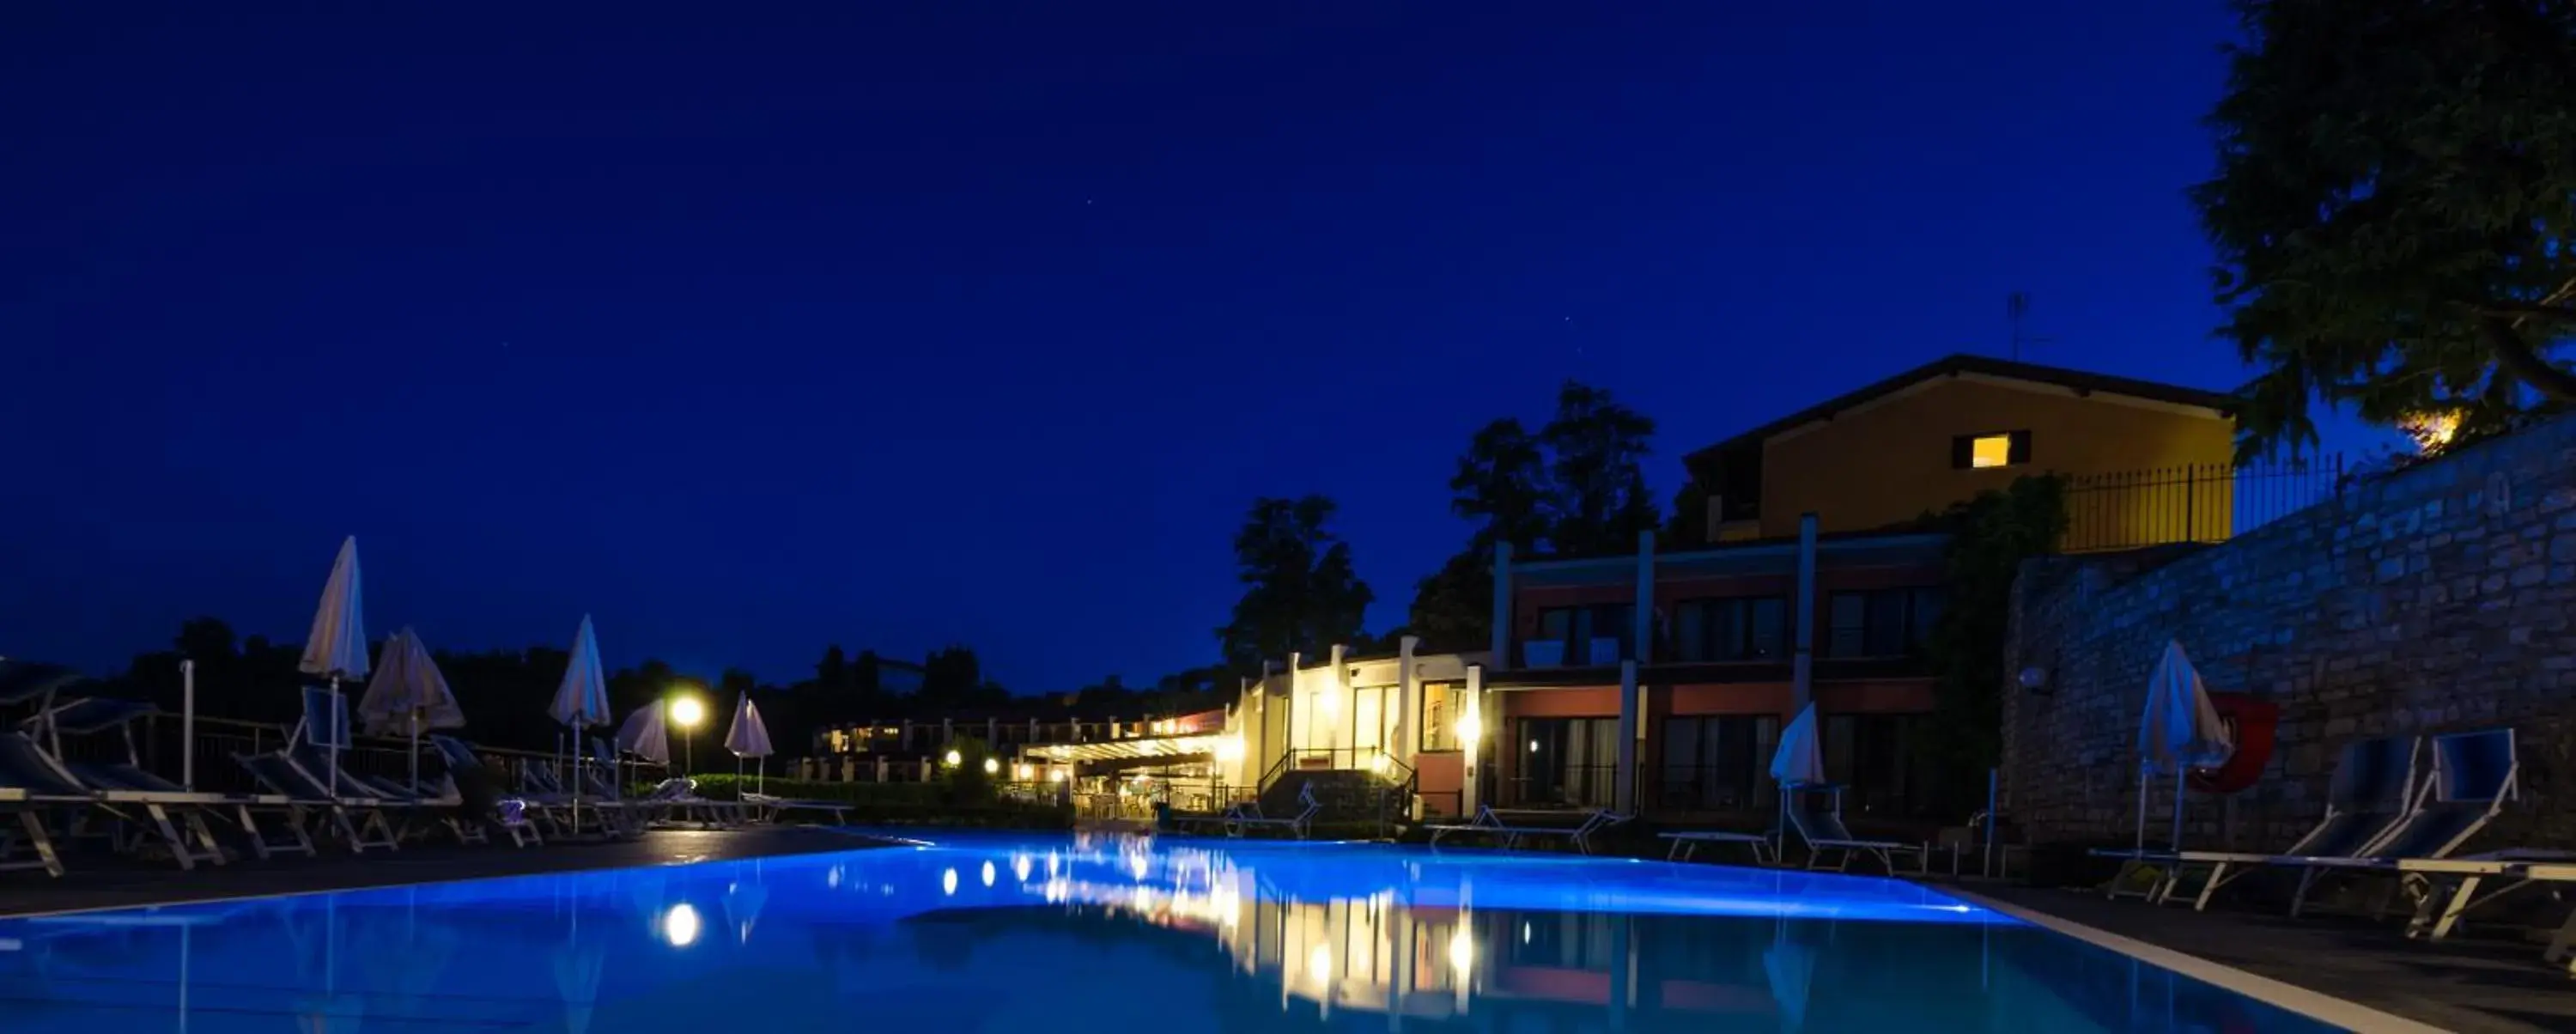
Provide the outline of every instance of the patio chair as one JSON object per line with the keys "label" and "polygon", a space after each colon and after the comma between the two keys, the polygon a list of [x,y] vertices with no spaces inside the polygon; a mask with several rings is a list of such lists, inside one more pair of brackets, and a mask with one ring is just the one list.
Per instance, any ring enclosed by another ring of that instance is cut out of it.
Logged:
{"label": "patio chair", "polygon": [[1563,837],[1582,854],[1590,854],[1590,837],[1601,830],[1625,821],[1629,817],[1601,808],[1496,808],[1480,806],[1476,815],[1467,823],[1432,824],[1423,827],[1432,832],[1431,845],[1436,848],[1444,838],[1455,835],[1482,835],[1496,838],[1498,846],[1505,850],[1516,849],[1524,840]]}
{"label": "patio chair", "polygon": [[719,801],[697,795],[695,780],[687,777],[674,777],[661,781],[641,802],[662,811],[664,824],[687,824],[705,828],[730,828],[740,825],[744,807],[740,802]]}
{"label": "patio chair", "polygon": [[[136,830],[137,842],[146,829],[158,835],[182,870],[191,870],[199,860],[221,865],[228,861],[206,821],[265,802],[246,796],[191,791],[143,768],[131,724],[159,712],[149,703],[101,698],[87,698],[54,705],[29,720],[28,745],[44,754],[27,764],[52,763],[64,777],[100,796],[100,810]],[[63,736],[91,736],[116,731],[126,748],[124,761],[69,761],[58,749]],[[137,845],[117,836],[117,847],[122,851]],[[13,745],[0,745],[0,750],[15,750]]]}
{"label": "patio chair", "polygon": [[[350,846],[353,853],[362,853],[371,846],[398,851],[398,841],[381,803],[370,797],[331,793],[321,777],[308,771],[286,752],[234,755],[235,760],[271,794],[286,797],[301,814],[320,814]],[[296,822],[301,838],[301,831],[304,823]]]}
{"label": "patio chair", "polygon": [[[2418,804],[2383,834],[2354,854],[2307,857],[2291,855],[2270,860],[2268,864],[2300,867],[2304,872],[2291,906],[2291,916],[2301,915],[2318,880],[2335,873],[2400,875],[2403,862],[2447,859],[2519,794],[2519,764],[2515,731],[2508,727],[2435,736],[2432,740],[2433,773],[2416,799]],[[2384,911],[2388,899],[2384,896],[2374,913]]]}
{"label": "patio chair", "polygon": [[[472,829],[485,819],[496,823],[511,839],[515,847],[542,845],[543,841],[536,824],[529,816],[530,804],[520,797],[504,794],[495,799],[490,813],[481,816],[459,815]],[[450,784],[459,788],[459,808],[463,807],[462,780],[458,777],[471,773],[478,773],[487,780],[493,771],[469,743],[450,736],[432,735],[427,739],[448,770]]]}
{"label": "patio chair", "polygon": [[1757,865],[1773,866],[1778,864],[1778,853],[1769,835],[1720,830],[1684,830],[1659,833],[1659,838],[1671,842],[1667,857],[1669,861],[1690,861],[1700,846],[1733,844],[1746,846],[1750,849]]}
{"label": "patio chair", "polygon": [[[58,878],[65,872],[45,816],[50,812],[82,813],[99,805],[99,796],[59,769],[23,732],[0,733],[0,813],[14,814],[19,828],[12,831],[0,825],[0,871],[41,869]],[[18,856],[22,850],[30,856],[21,860]]]}
{"label": "patio chair", "polygon": [[[1900,873],[1896,860],[1910,856],[1915,861],[1914,873],[1928,876],[1929,849],[1923,844],[1856,838],[1844,824],[1841,814],[1841,787],[1783,787],[1783,806],[1789,825],[1809,849],[1808,870],[1827,869],[1826,858],[1833,857],[1832,870],[1842,873],[1856,856],[1875,858],[1890,875]],[[1817,810],[1807,802],[1816,790],[1827,791],[1831,809]]]}
{"label": "patio chair", "polygon": [[[2235,880],[2284,858],[2359,857],[2409,817],[2421,802],[2417,768],[2422,746],[2419,737],[2408,735],[2367,738],[2344,745],[2331,778],[2325,816],[2288,849],[2278,853],[2214,851],[2094,851],[2094,855],[2163,864],[2166,870],[2146,897],[2153,904],[2168,904],[2188,873],[2207,870],[2193,899],[2194,910],[2204,910],[2216,892]],[[2303,873],[2302,894],[2309,881]]]}
{"label": "patio chair", "polygon": [[751,791],[745,791],[740,794],[741,801],[752,810],[752,819],[757,822],[775,824],[783,814],[793,811],[821,812],[829,815],[833,826],[847,825],[847,815],[852,807],[849,803],[815,799],[795,799],[779,797]]}
{"label": "patio chair", "polygon": [[1322,810],[1320,803],[1314,795],[1313,783],[1309,782],[1301,787],[1298,797],[1302,809],[1295,816],[1275,818],[1259,815],[1257,802],[1244,813],[1238,815],[1225,827],[1229,836],[1242,837],[1253,830],[1270,829],[1279,830],[1296,839],[1306,839],[1310,834],[1312,821]]}

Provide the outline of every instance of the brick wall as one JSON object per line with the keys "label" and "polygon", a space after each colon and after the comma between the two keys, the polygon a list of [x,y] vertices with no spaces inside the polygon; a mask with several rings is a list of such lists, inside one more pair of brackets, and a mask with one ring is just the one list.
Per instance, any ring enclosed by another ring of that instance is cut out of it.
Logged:
{"label": "brick wall", "polygon": [[[2168,638],[2181,641],[2212,691],[2247,692],[2281,707],[2278,750],[2258,786],[2223,800],[2197,795],[2186,816],[2187,843],[2248,849],[2283,849],[2320,816],[2335,752],[2353,738],[2393,732],[2434,733],[2509,723],[2520,731],[2523,796],[2470,847],[2526,844],[2576,849],[2576,792],[2564,787],[2576,714],[2576,418],[2564,418],[2418,466],[2349,486],[2338,497],[2220,545],[2030,561],[2016,583],[2005,670],[2045,669],[2047,692],[2005,687],[2004,788],[2011,811],[2044,840],[2128,841],[2135,821],[2137,719],[2150,669]],[[2169,779],[2150,794],[2150,841],[2165,836],[2173,793]]]}

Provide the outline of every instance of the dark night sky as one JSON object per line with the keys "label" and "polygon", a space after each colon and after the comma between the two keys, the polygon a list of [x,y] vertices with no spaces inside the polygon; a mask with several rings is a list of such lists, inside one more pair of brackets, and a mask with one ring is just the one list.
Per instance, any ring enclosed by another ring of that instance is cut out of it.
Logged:
{"label": "dark night sky", "polygon": [[199,612],[299,640],[339,537],[360,536],[373,633],[407,622],[444,648],[563,642],[593,612],[606,656],[796,678],[828,641],[908,656],[963,639],[1013,688],[1064,689],[1116,671],[1136,680],[1207,660],[1235,591],[1228,537],[1253,496],[1328,492],[1379,600],[1372,627],[1400,622],[1414,582],[1460,543],[1444,480],[1471,429],[1499,414],[1542,419],[1562,378],[1601,383],[1661,421],[1654,490],[1673,490],[1680,453],[1828,394],[1965,347],[2000,348],[2006,292],[2034,292],[2035,360],[2224,389],[2242,373],[2212,328],[2204,244],[2179,192],[2210,165],[2201,116],[2218,92],[2230,22],[2219,4],[2023,1],[1940,4],[834,4],[745,24],[716,7],[320,5],[293,17],[247,13],[290,5],[6,4],[0,20],[0,284],[0,653],[114,665]]}

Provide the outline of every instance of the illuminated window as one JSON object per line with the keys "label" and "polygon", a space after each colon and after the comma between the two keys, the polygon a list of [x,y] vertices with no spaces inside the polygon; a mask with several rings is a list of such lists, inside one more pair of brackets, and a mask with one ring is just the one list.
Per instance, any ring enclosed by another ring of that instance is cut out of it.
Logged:
{"label": "illuminated window", "polygon": [[2023,465],[2030,462],[2030,434],[2027,430],[1957,436],[1953,443],[1952,466],[1957,469],[1983,469]]}

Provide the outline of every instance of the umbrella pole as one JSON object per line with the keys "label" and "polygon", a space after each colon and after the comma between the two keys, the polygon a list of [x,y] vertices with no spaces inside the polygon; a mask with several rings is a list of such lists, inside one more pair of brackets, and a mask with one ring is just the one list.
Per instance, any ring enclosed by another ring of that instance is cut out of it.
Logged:
{"label": "umbrella pole", "polygon": [[2136,837],[2133,853],[2143,856],[2144,827],[2146,820],[2146,799],[2148,767],[2142,765],[2138,783],[2136,830]]}
{"label": "umbrella pole", "polygon": [[2187,768],[2178,765],[2176,777],[2176,791],[2172,829],[2172,850],[2179,852],[2184,820],[2184,805],[2187,795],[2186,774]]}
{"label": "umbrella pole", "polygon": [[194,660],[182,660],[183,699],[182,784],[184,790],[194,793],[194,755],[195,695]]}
{"label": "umbrella pole", "polygon": [[330,775],[329,789],[334,798],[339,797],[339,734],[342,720],[339,678],[335,675],[330,679],[331,705],[327,719],[331,724],[327,732],[332,746],[327,750]]}
{"label": "umbrella pole", "polygon": [[765,793],[765,761],[766,755],[762,755],[757,762],[758,788],[755,792]]}
{"label": "umbrella pole", "polygon": [[414,798],[418,798],[420,789],[419,764],[418,756],[420,715],[415,711],[410,717],[409,727],[410,737],[409,755],[410,777],[410,790]]}

